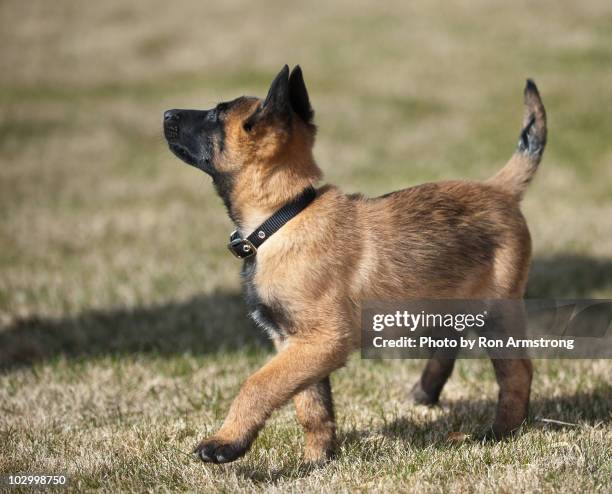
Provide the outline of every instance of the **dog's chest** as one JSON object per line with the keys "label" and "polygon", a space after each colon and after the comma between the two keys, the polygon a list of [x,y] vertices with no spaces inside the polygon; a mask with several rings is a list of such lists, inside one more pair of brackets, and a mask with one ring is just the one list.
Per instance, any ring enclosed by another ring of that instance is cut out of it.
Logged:
{"label": "dog's chest", "polygon": [[278,300],[274,299],[264,301],[258,291],[255,282],[255,276],[257,265],[255,260],[246,260],[243,267],[242,274],[244,285],[246,301],[250,317],[258,326],[266,331],[270,337],[278,337],[285,338],[290,332],[289,318]]}

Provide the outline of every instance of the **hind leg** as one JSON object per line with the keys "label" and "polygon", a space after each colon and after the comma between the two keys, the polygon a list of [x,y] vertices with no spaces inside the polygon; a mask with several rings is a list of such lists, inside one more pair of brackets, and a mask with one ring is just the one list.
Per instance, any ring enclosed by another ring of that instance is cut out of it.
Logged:
{"label": "hind leg", "polygon": [[509,435],[520,427],[527,417],[532,376],[532,365],[530,359],[493,359],[492,361],[499,386],[499,394],[496,415],[491,430],[491,434],[494,439],[499,439]]}
{"label": "hind leg", "polygon": [[409,398],[413,403],[427,405],[433,405],[437,403],[442,390],[446,382],[452,373],[455,363],[455,359],[458,349],[447,348],[443,350],[438,350],[433,352],[424,369],[420,378],[414,385],[409,394]]}
{"label": "hind leg", "polygon": [[428,361],[419,380],[414,385],[409,394],[409,399],[416,404],[433,405],[437,403],[442,390],[446,382],[452,373],[454,366],[455,358],[444,358],[433,356]]}
{"label": "hind leg", "polygon": [[[499,327],[494,328],[503,336],[511,336],[520,339],[525,338],[527,325],[525,309],[523,299],[528,276],[531,253],[531,239],[526,225],[522,223],[521,227],[516,230],[513,235],[496,254],[493,273],[494,294],[491,298],[506,299],[494,305],[494,309],[499,312]],[[507,436],[520,427],[527,418],[533,369],[526,349],[513,349],[511,354],[505,351],[505,359],[495,358],[495,351],[489,351],[499,388],[496,416],[487,436],[497,439]]]}
{"label": "hind leg", "polygon": [[[510,358],[491,358],[499,388],[496,416],[491,429],[491,434],[495,440],[509,435],[520,427],[527,418],[532,377],[533,373],[531,361],[524,349],[514,349]],[[499,331],[505,336],[511,336],[521,339],[525,337],[526,331],[526,319],[522,300],[516,300],[509,304],[504,304],[505,308],[501,312]]]}

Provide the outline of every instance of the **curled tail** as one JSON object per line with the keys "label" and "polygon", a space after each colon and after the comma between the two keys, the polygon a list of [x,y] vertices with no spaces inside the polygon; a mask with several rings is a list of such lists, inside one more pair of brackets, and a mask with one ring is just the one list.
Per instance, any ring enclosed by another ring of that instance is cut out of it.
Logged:
{"label": "curled tail", "polygon": [[527,186],[532,179],[536,172],[542,156],[546,142],[547,136],[546,113],[537,88],[535,84],[531,79],[527,79],[524,95],[524,111],[523,126],[516,151],[504,167],[494,176],[486,182],[500,188],[513,195],[520,200]]}

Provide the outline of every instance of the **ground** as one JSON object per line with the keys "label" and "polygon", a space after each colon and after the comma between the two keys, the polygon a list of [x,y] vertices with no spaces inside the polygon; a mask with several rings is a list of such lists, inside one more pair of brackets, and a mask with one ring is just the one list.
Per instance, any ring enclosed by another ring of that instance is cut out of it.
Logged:
{"label": "ground", "polygon": [[[315,469],[301,462],[302,439],[290,405],[274,415],[246,458],[226,466],[202,465],[188,454],[199,438],[217,429],[242,380],[271,356],[271,346],[246,317],[239,287],[239,264],[225,249],[230,223],[207,177],[171,156],[160,132],[163,109],[206,106],[243,94],[265,95],[268,83],[284,63],[302,64],[319,128],[315,155],[328,180],[348,191],[375,195],[426,181],[448,178],[485,179],[501,167],[514,149],[520,128],[524,78],[536,79],[549,113],[549,142],[540,171],[527,194],[523,208],[534,238],[534,262],[527,293],[531,297],[612,297],[612,19],[612,6],[609,1],[477,2],[320,2],[291,6],[285,2],[104,2],[90,3],[5,0],[0,7],[0,472],[68,473],[72,488],[130,492],[180,490],[331,492],[415,490],[420,492],[549,491],[579,492],[608,491],[612,472],[611,361],[537,361],[530,418],[519,438],[498,444],[448,443],[450,432],[477,433],[493,416],[497,387],[488,361],[461,361],[443,394],[439,409],[409,406],[405,396],[421,370],[423,361],[365,361],[356,356],[333,377],[341,446],[337,460]],[[564,427],[543,422],[542,418],[568,422]]]}

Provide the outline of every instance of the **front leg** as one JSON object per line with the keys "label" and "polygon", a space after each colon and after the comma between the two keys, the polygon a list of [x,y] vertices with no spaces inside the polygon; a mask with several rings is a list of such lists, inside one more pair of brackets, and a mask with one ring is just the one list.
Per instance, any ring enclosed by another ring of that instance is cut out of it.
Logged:
{"label": "front leg", "polygon": [[273,411],[286,403],[297,393],[325,378],[334,370],[345,363],[348,347],[337,341],[325,340],[314,342],[306,340],[292,341],[263,367],[248,378],[235,399],[221,428],[215,435],[200,442],[195,451],[204,462],[223,463],[233,461],[246,453],[267,419]]}
{"label": "front leg", "polygon": [[336,436],[336,430],[330,380],[329,376],[322,380],[309,386],[294,397],[294,403],[298,420],[304,429],[305,435],[305,461],[316,463],[330,459],[334,451]]}

